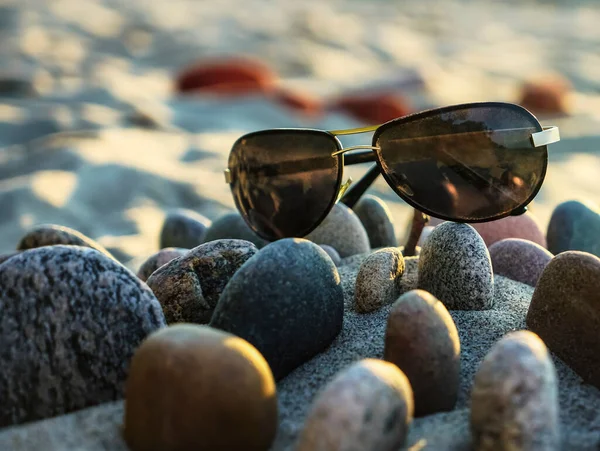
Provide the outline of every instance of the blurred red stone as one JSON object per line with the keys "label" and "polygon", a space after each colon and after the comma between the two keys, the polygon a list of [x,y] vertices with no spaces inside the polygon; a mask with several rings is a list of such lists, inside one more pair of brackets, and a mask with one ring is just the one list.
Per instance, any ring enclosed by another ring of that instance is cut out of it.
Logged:
{"label": "blurred red stone", "polygon": [[278,81],[277,74],[259,60],[243,57],[233,57],[227,58],[201,61],[186,68],[176,77],[176,89],[179,93],[202,92],[210,92],[220,94],[229,94],[234,95],[239,94],[262,93],[271,92]]}
{"label": "blurred red stone", "polygon": [[535,114],[566,114],[568,111],[568,96],[571,91],[571,85],[568,80],[557,76],[556,77],[544,78],[527,82],[522,87],[518,103]]}
{"label": "blurred red stone", "polygon": [[277,102],[304,115],[312,117],[319,115],[323,112],[323,107],[321,101],[315,97],[309,94],[304,92],[285,90],[276,90],[273,95],[273,99]]}
{"label": "blurred red stone", "polygon": [[362,94],[343,96],[333,101],[329,105],[329,109],[335,111],[342,111],[349,114],[359,120],[369,124],[380,124],[396,118],[404,116],[410,113],[410,107],[408,102],[402,95],[392,92],[376,92],[371,94]]}

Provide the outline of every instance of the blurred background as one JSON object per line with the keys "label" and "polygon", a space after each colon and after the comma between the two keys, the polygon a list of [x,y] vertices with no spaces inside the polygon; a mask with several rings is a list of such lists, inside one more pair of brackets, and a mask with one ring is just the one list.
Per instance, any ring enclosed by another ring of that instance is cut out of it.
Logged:
{"label": "blurred background", "polygon": [[[421,109],[464,102],[497,100],[524,104],[546,125],[559,125],[563,141],[550,147],[550,165],[545,184],[531,208],[544,229],[555,205],[570,198],[598,202],[600,157],[600,5],[597,1],[337,0],[322,1],[250,0],[201,1],[197,0],[0,0],[0,253],[12,251],[21,235],[34,224],[53,223],[72,227],[102,243],[125,263],[157,250],[159,232],[166,210],[180,207],[193,209],[212,219],[235,207],[222,176],[231,144],[244,132],[273,127],[343,128],[378,122]],[[380,179],[371,190],[389,203],[401,234],[411,212]],[[365,168],[353,167],[347,173],[357,179]]]}

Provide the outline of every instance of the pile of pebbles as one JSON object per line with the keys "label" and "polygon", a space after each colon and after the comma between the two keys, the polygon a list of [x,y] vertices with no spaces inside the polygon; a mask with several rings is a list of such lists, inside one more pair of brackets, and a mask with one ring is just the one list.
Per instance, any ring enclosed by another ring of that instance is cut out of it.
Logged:
{"label": "pile of pebbles", "polygon": [[16,252],[0,257],[0,449],[223,450],[528,450],[596,449],[600,444],[600,313],[600,214],[595,206],[574,201],[558,205],[544,234],[531,214],[475,225],[433,221],[421,238],[416,257],[404,256],[388,209],[380,199],[366,195],[353,211],[338,203],[322,225],[304,239],[283,239],[269,244],[253,234],[236,212],[212,222],[195,212],[176,210],[166,215],[158,250],[133,272],[92,239],[59,225],[36,226],[19,241]]}

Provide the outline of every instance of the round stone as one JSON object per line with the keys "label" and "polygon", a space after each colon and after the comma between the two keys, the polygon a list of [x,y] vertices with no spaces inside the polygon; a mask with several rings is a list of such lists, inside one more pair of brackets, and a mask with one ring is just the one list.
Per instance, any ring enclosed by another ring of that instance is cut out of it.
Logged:
{"label": "round stone", "polygon": [[490,256],[484,241],[474,228],[467,224],[448,222],[436,226],[423,246],[420,254],[418,270],[418,287],[430,293],[440,300],[450,310],[484,310],[492,308],[494,281]]}
{"label": "round stone", "polygon": [[309,412],[297,444],[296,451],[350,451],[354,450],[369,451],[396,451],[403,446],[413,418],[413,394],[407,378],[395,365],[376,359],[364,359],[351,365],[339,373],[318,395]]}
{"label": "round stone", "polygon": [[0,254],[0,264],[16,255],[17,255],[22,251],[15,251],[17,252],[13,252],[5,254]]}
{"label": "round stone", "polygon": [[280,239],[268,245],[247,261],[233,276],[224,290],[211,320],[211,326],[230,332],[250,342],[261,352],[268,362],[276,380],[281,379],[295,368],[327,348],[342,329],[344,300],[339,274],[332,261],[320,247],[306,239]]}
{"label": "round stone", "polygon": [[385,336],[384,359],[398,366],[408,378],[413,389],[415,405],[415,416],[422,416],[453,409],[457,401],[460,372],[460,343],[457,328],[452,318],[442,303],[428,292],[421,290],[412,290],[400,296],[393,305],[388,318]]}
{"label": "round stone", "polygon": [[588,253],[577,251],[566,251],[555,256],[543,271],[533,294],[526,319],[528,328],[539,335],[552,352],[562,359],[588,383],[600,389],[600,343],[598,339],[598,330],[600,330],[600,317],[596,313],[600,308],[600,258]]}
{"label": "round stone", "polygon": [[204,326],[185,324],[179,324],[162,329],[148,337],[137,350],[132,360],[130,373],[127,380],[124,422],[124,436],[132,451],[171,451],[199,449],[214,450],[247,450],[266,451],[275,437],[278,414],[276,388],[272,374],[264,358],[252,345],[236,336]]}
{"label": "round stone", "polygon": [[95,250],[85,247],[57,245],[28,250],[4,262],[0,267],[0,359],[2,366],[0,373],[0,426],[7,426],[50,417],[121,398],[131,356],[136,348],[148,334],[165,325],[164,317],[160,305],[148,287],[123,266]]}
{"label": "round stone", "polygon": [[350,208],[338,202],[319,226],[304,238],[318,244],[325,244],[333,247],[339,254],[342,259],[352,255],[365,253],[370,251],[369,239],[366,230],[357,215]]}
{"label": "round stone", "polygon": [[339,254],[333,247],[326,245],[320,245],[320,246],[327,254],[332,260],[337,267],[341,264],[341,258]]}
{"label": "round stone", "polygon": [[233,212],[224,215],[215,220],[208,229],[204,237],[204,242],[208,242],[221,239],[237,239],[251,242],[259,249],[265,246],[268,242],[257,235],[246,223],[239,213]]}
{"label": "round stone", "polygon": [[559,436],[558,393],[555,367],[544,343],[535,333],[527,331],[510,332],[494,345],[481,364],[475,376],[471,397],[471,427],[475,448],[482,451],[491,450],[561,450]]}
{"label": "round stone", "polygon": [[417,246],[422,247],[435,227],[436,226],[425,226],[422,231],[418,241]]}
{"label": "round stone", "polygon": [[207,230],[211,226],[211,221],[202,215],[193,211],[185,209],[178,209],[168,213],[163,224],[160,235],[160,249],[172,247],[190,249],[202,244]]}
{"label": "round stone", "polygon": [[357,203],[353,209],[361,221],[367,233],[371,248],[397,247],[398,245],[393,221],[391,213],[386,204],[378,197],[371,195],[364,195]]}
{"label": "round stone", "polygon": [[403,275],[405,268],[404,259],[399,248],[395,247],[384,248],[374,252],[365,259],[361,265],[356,278],[355,293],[355,308],[358,312],[367,313],[377,310],[383,306],[391,304],[398,298],[399,294],[398,278]]}
{"label": "round stone", "polygon": [[150,275],[156,271],[159,268],[170,261],[186,254],[190,250],[181,248],[164,248],[150,256],[140,267],[137,274],[142,281],[146,281]]}
{"label": "round stone", "polygon": [[528,240],[509,238],[497,242],[489,247],[490,256],[494,273],[498,274],[529,285],[535,287],[545,267],[551,260],[553,256],[550,252],[541,246]]}
{"label": "round stone", "polygon": [[180,322],[197,323],[203,324],[209,322],[219,299],[226,285],[238,269],[258,251],[255,245],[247,241],[222,239],[208,242],[189,251],[183,256],[171,261],[157,269],[148,279],[147,283],[161,303],[166,319],[169,324]]}
{"label": "round stone", "polygon": [[555,255],[565,251],[574,250],[587,252],[600,257],[600,208],[596,205],[590,202],[567,201],[557,206],[553,212],[547,230],[548,249]]}
{"label": "round stone", "polygon": [[111,253],[98,243],[92,239],[73,229],[59,225],[49,224],[44,224],[32,228],[26,235],[22,237],[17,247],[17,250],[27,250],[46,246],[61,245],[70,245],[88,247],[96,250],[111,258],[114,258]]}

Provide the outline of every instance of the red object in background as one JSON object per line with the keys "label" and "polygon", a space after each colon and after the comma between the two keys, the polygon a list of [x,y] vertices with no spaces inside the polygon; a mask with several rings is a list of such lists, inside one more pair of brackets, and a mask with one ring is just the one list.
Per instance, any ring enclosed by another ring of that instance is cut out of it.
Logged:
{"label": "red object in background", "polygon": [[369,124],[380,124],[396,118],[404,116],[411,112],[408,101],[398,93],[392,92],[375,92],[371,94],[347,95],[333,101],[329,104],[328,110],[341,111],[349,114],[355,118]]}
{"label": "red object in background", "polygon": [[273,99],[277,102],[295,111],[307,116],[312,117],[317,116],[323,113],[323,109],[322,102],[310,94],[304,92],[285,90],[281,89],[274,92]]}
{"label": "red object in background", "polygon": [[567,97],[571,90],[571,84],[566,79],[556,76],[557,77],[545,78],[526,82],[522,87],[518,103],[533,113],[548,114],[564,114],[568,112]]}
{"label": "red object in background", "polygon": [[176,90],[180,93],[208,92],[229,95],[239,95],[255,93],[267,93],[273,90],[278,81],[278,75],[259,60],[243,57],[233,57],[227,58],[201,61],[183,70],[176,78]]}

